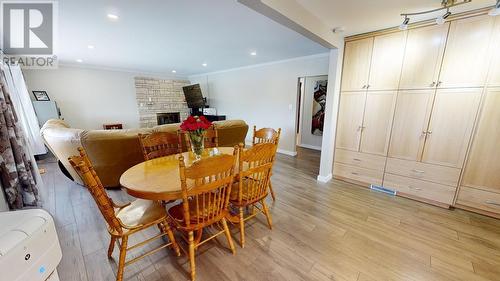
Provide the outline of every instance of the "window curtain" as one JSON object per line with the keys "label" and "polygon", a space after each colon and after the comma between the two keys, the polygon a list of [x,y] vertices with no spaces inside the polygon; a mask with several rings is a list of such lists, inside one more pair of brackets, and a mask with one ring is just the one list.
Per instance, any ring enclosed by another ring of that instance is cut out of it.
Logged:
{"label": "window curtain", "polygon": [[39,172],[28,144],[22,126],[14,108],[9,88],[7,81],[12,78],[7,66],[2,64],[0,78],[0,184],[6,200],[11,210],[32,206],[37,206],[39,199],[37,184],[41,183]]}

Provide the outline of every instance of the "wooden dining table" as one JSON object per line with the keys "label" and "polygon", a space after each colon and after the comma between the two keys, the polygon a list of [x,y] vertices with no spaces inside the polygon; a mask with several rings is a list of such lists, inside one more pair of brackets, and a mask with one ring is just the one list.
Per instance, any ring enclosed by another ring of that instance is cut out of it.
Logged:
{"label": "wooden dining table", "polygon": [[[123,173],[120,178],[120,183],[129,195],[138,198],[150,200],[161,200],[165,201],[181,199],[181,185],[179,171],[179,161],[180,155],[183,155],[186,167],[190,165],[197,160],[193,152],[185,152],[183,153],[167,156],[145,161],[130,168]],[[224,154],[234,155],[234,147],[220,147],[216,148],[208,148],[203,151],[201,159],[217,155]]]}

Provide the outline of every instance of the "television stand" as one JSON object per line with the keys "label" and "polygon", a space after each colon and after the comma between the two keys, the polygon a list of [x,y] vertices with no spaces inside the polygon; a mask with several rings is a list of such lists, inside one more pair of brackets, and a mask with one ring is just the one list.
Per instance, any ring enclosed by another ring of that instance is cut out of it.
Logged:
{"label": "television stand", "polygon": [[206,119],[210,121],[210,122],[217,121],[222,121],[226,120],[226,116],[224,115],[204,115]]}

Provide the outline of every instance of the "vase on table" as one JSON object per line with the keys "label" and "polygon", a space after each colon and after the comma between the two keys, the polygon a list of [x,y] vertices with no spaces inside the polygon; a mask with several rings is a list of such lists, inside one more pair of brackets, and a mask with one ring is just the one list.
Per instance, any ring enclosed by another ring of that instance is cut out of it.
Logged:
{"label": "vase on table", "polygon": [[185,120],[183,121],[180,127],[183,132],[187,133],[191,144],[191,150],[195,155],[197,160],[201,159],[201,156],[204,150],[204,141],[205,131],[212,126],[212,123],[203,116],[190,116]]}
{"label": "vase on table", "polygon": [[188,133],[191,145],[191,149],[194,154],[195,154],[196,158],[197,159],[201,159],[201,156],[204,150],[204,131],[199,132],[198,130],[196,131],[190,132]]}

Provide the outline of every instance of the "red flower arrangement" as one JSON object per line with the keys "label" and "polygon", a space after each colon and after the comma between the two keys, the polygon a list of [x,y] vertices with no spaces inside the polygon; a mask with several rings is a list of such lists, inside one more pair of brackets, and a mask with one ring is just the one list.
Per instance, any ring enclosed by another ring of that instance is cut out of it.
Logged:
{"label": "red flower arrangement", "polygon": [[180,126],[181,129],[186,132],[191,132],[201,130],[199,131],[205,130],[211,127],[212,123],[203,116],[190,116],[185,120],[184,120]]}

